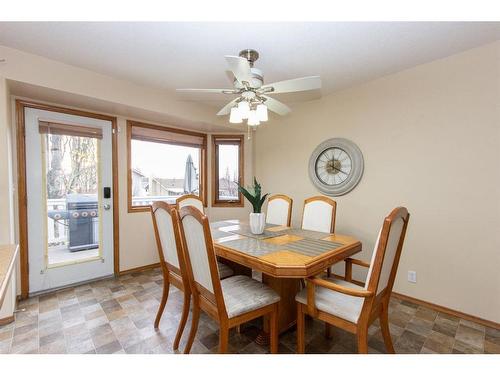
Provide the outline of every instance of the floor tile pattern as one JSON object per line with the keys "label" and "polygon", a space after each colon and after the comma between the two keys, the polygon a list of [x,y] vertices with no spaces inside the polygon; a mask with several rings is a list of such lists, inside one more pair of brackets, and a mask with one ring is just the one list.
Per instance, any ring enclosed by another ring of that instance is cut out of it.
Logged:
{"label": "floor tile pattern", "polygon": [[[162,293],[162,276],[159,268],[125,275],[117,279],[103,280],[29,299],[21,302],[19,308],[24,310],[17,313],[15,322],[0,327],[0,354],[13,353],[173,353],[172,346],[182,308],[182,294],[173,287],[158,331],[153,328],[153,323]],[[390,305],[390,327],[396,353],[500,353],[500,331],[404,301],[392,297]],[[326,339],[322,322],[308,319],[306,323],[306,352],[311,353],[356,353],[356,343],[353,335],[335,328],[332,339]],[[240,334],[232,330],[228,349],[233,353],[267,353],[269,348],[257,345],[254,341],[261,329],[261,322],[257,320],[241,326]],[[207,316],[202,314],[197,336],[191,353],[215,353],[218,348],[218,325]],[[369,329],[369,353],[386,353],[379,325],[377,320]],[[279,353],[294,353],[296,346],[296,333],[293,329],[280,336]],[[181,343],[183,349],[187,336],[187,330]]]}

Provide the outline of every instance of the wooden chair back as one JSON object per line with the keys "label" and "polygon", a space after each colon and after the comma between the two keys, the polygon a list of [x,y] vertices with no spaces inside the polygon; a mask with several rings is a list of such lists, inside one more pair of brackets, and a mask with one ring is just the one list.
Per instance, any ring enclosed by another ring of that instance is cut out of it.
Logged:
{"label": "wooden chair back", "polygon": [[191,206],[195,207],[203,213],[204,213],[204,209],[203,202],[198,196],[191,194],[186,194],[176,199],[176,207],[179,212],[181,208],[182,208],[186,206]]}
{"label": "wooden chair back", "polygon": [[329,233],[334,233],[335,228],[336,208],[336,201],[324,196],[316,196],[308,198],[304,201],[304,205],[301,229]]}
{"label": "wooden chair back", "polygon": [[205,215],[193,206],[185,206],[179,210],[180,222],[180,229],[182,240],[184,244],[184,255],[186,263],[186,269],[192,292],[195,298],[199,298],[200,306],[208,313],[217,320],[223,318],[228,319],[222,292],[219,275],[216,256],[214,248],[208,219]]}
{"label": "wooden chair back", "polygon": [[292,198],[282,194],[277,194],[270,197],[269,196],[266,217],[266,223],[285,226],[291,226],[291,217],[293,201]]}
{"label": "wooden chair back", "polygon": [[398,267],[407,227],[410,215],[405,207],[397,207],[385,218],[376,243],[366,281],[365,286],[366,290],[373,291],[378,296],[382,294],[386,295],[391,293]]}
{"label": "wooden chair back", "polygon": [[161,267],[165,278],[168,278],[169,270],[177,275],[183,283],[187,282],[187,275],[185,271],[185,264],[183,246],[181,240],[179,224],[179,218],[176,210],[174,206],[162,201],[153,202],[151,211],[154,230]]}

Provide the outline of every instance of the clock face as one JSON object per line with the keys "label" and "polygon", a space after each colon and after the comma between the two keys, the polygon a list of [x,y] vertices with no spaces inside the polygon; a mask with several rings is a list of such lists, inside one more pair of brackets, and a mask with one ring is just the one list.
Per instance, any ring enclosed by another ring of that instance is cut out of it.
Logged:
{"label": "clock face", "polygon": [[319,180],[325,184],[331,186],[338,185],[347,180],[352,170],[352,161],[348,154],[343,149],[336,147],[332,147],[323,151],[316,160],[315,172]]}
{"label": "clock face", "polygon": [[339,196],[347,193],[353,189],[360,181],[363,173],[364,165],[363,156],[360,150],[354,143],[349,140],[341,138],[333,138],[325,141],[316,147],[311,156],[309,162],[309,176],[313,184],[323,193],[332,196]]}

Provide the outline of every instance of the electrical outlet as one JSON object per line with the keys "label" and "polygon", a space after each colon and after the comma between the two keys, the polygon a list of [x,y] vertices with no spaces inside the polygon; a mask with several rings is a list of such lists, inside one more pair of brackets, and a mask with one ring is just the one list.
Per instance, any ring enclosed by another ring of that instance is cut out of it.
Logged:
{"label": "electrical outlet", "polygon": [[416,271],[408,271],[408,281],[412,283],[416,283],[417,281],[417,275]]}

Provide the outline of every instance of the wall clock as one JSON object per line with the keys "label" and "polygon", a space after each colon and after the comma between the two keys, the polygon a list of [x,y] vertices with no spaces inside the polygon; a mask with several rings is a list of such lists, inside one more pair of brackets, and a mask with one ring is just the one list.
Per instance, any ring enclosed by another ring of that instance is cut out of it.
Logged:
{"label": "wall clock", "polygon": [[309,161],[309,176],[312,182],[322,193],[332,196],[340,196],[345,194],[352,190],[359,182],[363,174],[364,164],[363,156],[358,146],[351,141],[343,138],[333,138],[323,142],[314,149]]}

